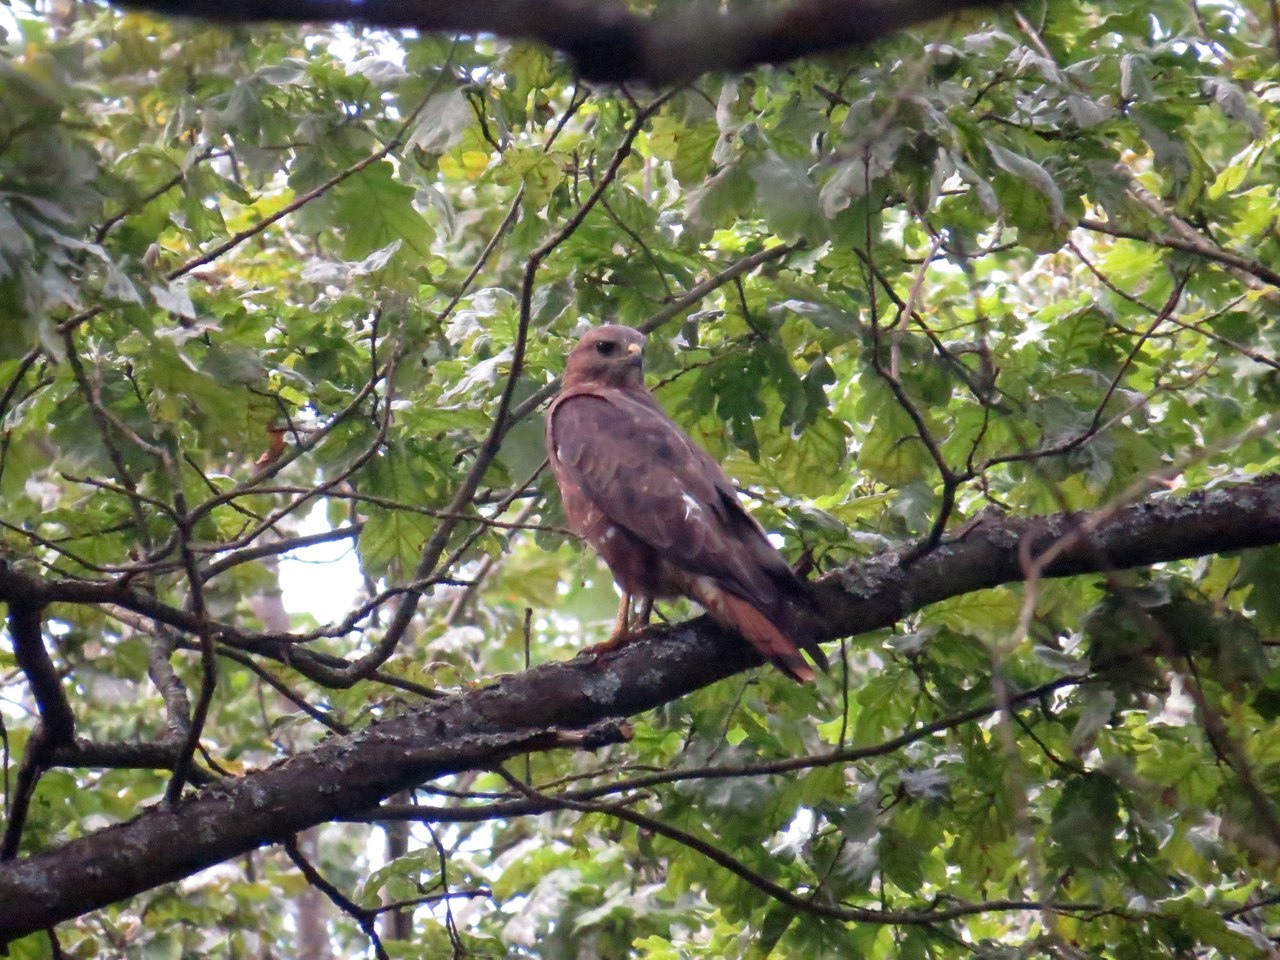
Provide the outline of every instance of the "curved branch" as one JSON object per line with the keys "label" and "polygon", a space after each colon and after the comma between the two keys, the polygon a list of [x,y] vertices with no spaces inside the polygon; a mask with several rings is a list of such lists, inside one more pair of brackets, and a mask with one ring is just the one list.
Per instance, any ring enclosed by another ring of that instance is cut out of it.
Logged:
{"label": "curved branch", "polygon": [[[760,663],[751,647],[702,618],[669,627],[652,628],[633,641],[606,653],[543,666],[431,702],[243,777],[221,781],[174,805],[151,808],[133,819],[28,858],[0,864],[0,938],[16,938],[192,873],[266,844],[277,843],[314,824],[362,813],[392,794],[435,777],[493,765],[522,753],[560,748],[587,749],[625,739],[628,730],[617,719],[650,709]],[[814,630],[823,637],[848,636],[888,626],[926,605],[968,592],[1025,579],[1024,558],[1037,556],[1036,575],[1058,577],[1137,566],[1280,543],[1280,476],[1269,476],[1233,487],[1222,486],[1182,498],[1155,498],[1112,511],[982,520],[904,569],[895,550],[817,582]],[[59,588],[0,569],[0,601],[58,601]],[[38,588],[39,598],[12,594],[15,585]]]}
{"label": "curved branch", "polygon": [[26,677],[38,710],[40,720],[27,746],[0,847],[0,860],[8,860],[16,855],[32,797],[39,779],[47,767],[52,752],[73,742],[75,734],[75,718],[62,686],[61,680],[43,641],[43,607],[14,597],[9,600],[8,628],[18,666]]}

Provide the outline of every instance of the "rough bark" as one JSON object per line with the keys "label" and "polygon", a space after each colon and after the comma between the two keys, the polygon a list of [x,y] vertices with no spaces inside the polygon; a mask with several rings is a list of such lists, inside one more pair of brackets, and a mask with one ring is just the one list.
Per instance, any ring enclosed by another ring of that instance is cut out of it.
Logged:
{"label": "rough bark", "polygon": [[[357,814],[398,791],[445,774],[486,767],[521,753],[554,748],[588,748],[625,738],[624,718],[664,703],[759,663],[749,646],[702,619],[648,631],[638,639],[605,654],[545,665],[417,707],[257,772],[206,787],[173,806],[152,807],[131,820],[27,858],[0,864],[0,941],[15,938],[192,873],[327,820]],[[1101,515],[1061,514],[1027,519],[995,517],[973,524],[905,569],[894,551],[819,581],[815,626],[824,637],[848,636],[887,626],[932,602],[1024,578],[1033,559],[1054,550],[1041,575],[1056,577],[1131,567],[1280,543],[1280,476],[1177,498],[1159,497]],[[59,586],[0,570],[0,601],[30,603],[34,582],[41,602],[59,599]],[[82,584],[66,591],[84,593]]]}

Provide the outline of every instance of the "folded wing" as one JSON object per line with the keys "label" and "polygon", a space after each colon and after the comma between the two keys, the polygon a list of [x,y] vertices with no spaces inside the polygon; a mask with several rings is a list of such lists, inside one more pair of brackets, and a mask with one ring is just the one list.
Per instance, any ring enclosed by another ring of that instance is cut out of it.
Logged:
{"label": "folded wing", "polygon": [[565,396],[554,408],[550,433],[557,465],[607,519],[655,550],[664,562],[686,573],[682,589],[717,618],[746,636],[764,656],[797,680],[813,677],[798,648],[804,648],[820,666],[827,666],[819,646],[798,627],[792,606],[808,602],[805,587],[768,540],[762,529],[742,508],[731,484],[718,465],[682,431],[645,392],[601,391]]}

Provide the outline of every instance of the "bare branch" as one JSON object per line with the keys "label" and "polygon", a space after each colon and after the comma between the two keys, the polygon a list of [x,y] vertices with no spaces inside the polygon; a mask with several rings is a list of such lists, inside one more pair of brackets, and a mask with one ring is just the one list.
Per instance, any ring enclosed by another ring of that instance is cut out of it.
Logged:
{"label": "bare branch", "polygon": [[1263,263],[1221,248],[1209,241],[1195,235],[1187,236],[1147,233],[1118,226],[1111,223],[1086,218],[1079,221],[1079,226],[1084,229],[1118,238],[1135,240],[1196,255],[1202,258],[1240,272],[1274,287],[1280,287],[1280,274]]}
{"label": "bare branch", "polygon": [[[589,801],[620,794],[632,794],[656,786],[681,782],[781,775],[821,767],[847,764],[896,753],[917,742],[986,717],[1002,708],[1001,703],[991,702],[923,724],[890,739],[863,747],[841,748],[820,754],[746,764],[727,764],[657,771],[609,783],[556,793],[537,799],[506,799],[510,793],[495,802],[466,806],[436,806],[389,803],[348,819],[358,822],[378,822],[388,820],[407,820],[436,823],[471,822],[545,812],[556,808],[561,798],[577,801]],[[1084,677],[1064,677],[1008,696],[1009,704],[1034,703],[1050,693],[1087,682]],[[539,788],[544,792],[554,785],[548,784]]]}
{"label": "bare branch", "polygon": [[40,777],[49,764],[50,754],[57,748],[70,744],[74,740],[75,718],[62,687],[60,678],[44,644],[42,635],[43,605],[10,600],[8,626],[18,666],[26,677],[38,709],[40,720],[26,747],[0,849],[0,861],[16,857],[30,803]]}
{"label": "bare branch", "polygon": [[26,677],[37,706],[45,736],[50,746],[59,746],[72,742],[75,734],[75,718],[62,687],[61,680],[44,644],[42,636],[43,607],[11,600],[8,621],[9,630],[18,666]]}
{"label": "bare branch", "polygon": [[198,695],[183,741],[183,745],[165,794],[168,803],[176,803],[181,795],[211,707],[217,676],[216,643],[207,610],[204,587],[191,546],[193,535],[193,525],[181,484],[179,461],[174,456],[167,460],[171,467],[175,512],[178,518],[176,526],[181,557],[189,591],[189,606],[196,623],[201,665],[201,681]]}
{"label": "bare branch", "polygon": [[322,892],[336,906],[344,913],[353,918],[370,941],[376,957],[380,960],[390,960],[382,943],[376,928],[377,911],[368,909],[358,905],[322,876],[318,870],[304,857],[298,847],[296,837],[290,837],[281,844],[290,859],[311,885]]}

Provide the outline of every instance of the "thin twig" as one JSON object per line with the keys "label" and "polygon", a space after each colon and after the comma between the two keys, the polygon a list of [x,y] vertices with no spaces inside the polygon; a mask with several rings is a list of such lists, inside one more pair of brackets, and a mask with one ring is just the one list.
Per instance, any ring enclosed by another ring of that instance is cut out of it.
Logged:
{"label": "thin twig", "polygon": [[377,931],[376,919],[378,911],[363,907],[356,903],[330,882],[304,857],[298,846],[296,837],[290,837],[281,843],[286,854],[302,874],[309,884],[319,890],[341,911],[354,919],[364,934],[368,937],[378,960],[390,960]]}
{"label": "thin twig", "polygon": [[1079,904],[1008,899],[973,903],[957,903],[949,901],[950,905],[903,911],[839,906],[811,900],[754,871],[720,848],[688,832],[619,804],[597,804],[549,797],[526,785],[500,766],[495,769],[508,783],[531,800],[544,800],[579,812],[604,814],[673,840],[701,854],[783,905],[801,912],[846,922],[922,926],[928,926],[963,917],[996,912],[1028,911],[1076,914],[1100,912],[1105,907],[1090,903]]}

